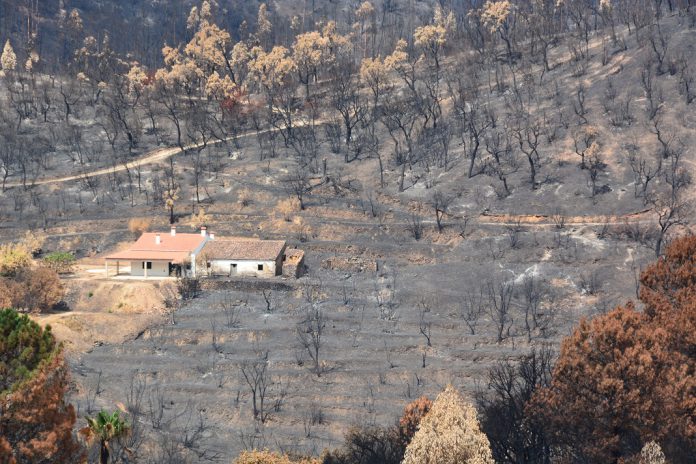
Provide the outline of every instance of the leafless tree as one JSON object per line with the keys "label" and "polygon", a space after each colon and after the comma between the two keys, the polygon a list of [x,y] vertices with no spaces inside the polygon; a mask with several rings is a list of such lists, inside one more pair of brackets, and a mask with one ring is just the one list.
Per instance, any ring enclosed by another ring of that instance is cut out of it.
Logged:
{"label": "leafless tree", "polygon": [[470,178],[483,172],[483,168],[477,166],[482,146],[484,142],[486,132],[491,125],[492,118],[484,115],[484,110],[475,102],[463,101],[459,110],[461,121],[461,138],[466,150],[467,156],[469,160],[468,177]]}
{"label": "leafless tree", "polygon": [[645,62],[641,71],[641,83],[646,100],[646,112],[649,120],[652,121],[658,113],[663,102],[662,93],[655,79],[655,72],[651,62]]}
{"label": "leafless tree", "polygon": [[234,328],[239,326],[240,322],[240,306],[242,303],[234,300],[229,292],[225,292],[219,299],[217,305],[222,310],[225,320],[225,326],[228,328]]}
{"label": "leafless tree", "polygon": [[260,351],[254,359],[245,360],[238,366],[243,379],[247,386],[252,398],[252,407],[254,419],[264,424],[268,419],[272,411],[267,407],[266,401],[269,390],[273,382],[268,367],[269,363],[268,359],[269,355],[269,351]]}
{"label": "leafless tree", "polygon": [[487,287],[488,299],[489,306],[487,312],[493,323],[496,331],[497,343],[500,343],[509,337],[511,328],[513,323],[512,310],[512,300],[514,293],[514,285],[511,283],[502,282],[495,284],[490,282]]}
{"label": "leafless tree", "polygon": [[679,80],[679,88],[681,95],[683,95],[687,105],[692,103],[696,97],[696,87],[695,83],[696,77],[693,68],[690,64],[690,60],[683,55],[682,54],[677,61]]}
{"label": "leafless tree", "polygon": [[583,84],[580,84],[575,93],[575,99],[573,102],[573,108],[575,113],[581,120],[583,125],[589,123],[586,116],[589,111],[586,106],[585,101],[586,97],[585,92],[585,88]]}
{"label": "leafless tree", "polygon": [[606,166],[606,165],[603,161],[602,153],[597,144],[597,149],[591,150],[587,159],[589,183],[591,191],[591,198],[596,200],[596,194],[601,193],[597,185],[600,174]]}
{"label": "leafless tree", "polygon": [[486,150],[490,156],[487,162],[485,171],[489,176],[496,177],[501,182],[502,190],[496,188],[496,192],[500,198],[504,198],[510,195],[511,192],[508,183],[508,177],[519,169],[519,165],[511,145],[509,135],[501,130],[495,130],[486,137]]}
{"label": "leafless tree", "polygon": [[283,182],[288,195],[293,196],[299,201],[301,211],[305,209],[305,202],[304,202],[306,195],[310,192],[311,188],[309,181],[309,175],[306,169],[299,166],[295,166],[288,175],[284,178]]}
{"label": "leafless tree", "polygon": [[531,115],[525,115],[522,120],[513,131],[514,136],[518,142],[520,151],[526,156],[529,165],[530,179],[530,183],[533,189],[538,188],[537,175],[541,165],[541,157],[539,151],[539,146],[541,141],[542,127],[540,123],[531,120]]}
{"label": "leafless tree", "polygon": [[520,235],[522,231],[521,222],[518,218],[514,223],[505,226],[506,235],[507,235],[509,243],[511,248],[514,249],[518,248],[520,244]]}
{"label": "leafless tree", "polygon": [[450,206],[454,199],[454,197],[444,193],[440,189],[435,189],[431,195],[429,205],[434,209],[436,222],[439,232],[442,232],[444,228],[442,221],[444,216],[448,214]]}
{"label": "leafless tree", "polygon": [[484,305],[483,301],[484,295],[484,287],[481,287],[477,290],[469,290],[462,297],[460,305],[460,316],[464,321],[469,329],[471,335],[475,335],[477,326],[484,311]]}
{"label": "leafless tree", "polygon": [[419,212],[413,212],[410,216],[408,224],[406,228],[411,234],[415,240],[420,240],[423,236],[424,229],[423,220]]}
{"label": "leafless tree", "polygon": [[298,340],[302,349],[308,354],[313,364],[313,371],[319,378],[323,372],[323,365],[321,357],[322,352],[321,350],[323,341],[323,337],[326,326],[326,320],[323,309],[317,304],[310,304],[305,310],[302,320],[298,323],[296,332]]}
{"label": "leafless tree", "polygon": [[628,161],[634,176],[634,196],[637,198],[642,198],[647,205],[649,198],[649,190],[652,181],[660,176],[662,172],[662,166],[663,158],[660,154],[656,154],[651,162],[649,158],[640,153],[640,148],[636,145],[632,145],[626,148]]}
{"label": "leafless tree", "polygon": [[431,337],[432,322],[429,318],[427,314],[430,309],[426,304],[421,303],[419,306],[419,328],[420,334],[424,336],[427,346],[430,347],[432,346]]}
{"label": "leafless tree", "polygon": [[263,288],[262,293],[266,307],[266,312],[268,313],[272,313],[274,309],[274,300],[273,291],[264,289]]}
{"label": "leafless tree", "polygon": [[542,304],[549,294],[548,285],[545,281],[540,280],[533,275],[527,275],[523,280],[519,290],[521,294],[525,320],[525,329],[527,333],[528,341],[531,341],[532,333],[543,326],[545,326],[544,313],[542,309]]}
{"label": "leafless tree", "polygon": [[655,252],[657,256],[661,255],[664,242],[670,230],[676,226],[688,224],[688,216],[691,209],[689,201],[685,198],[684,191],[691,183],[691,177],[689,173],[682,165],[681,158],[684,150],[683,145],[679,144],[670,150],[669,162],[663,173],[666,188],[655,191],[651,194],[649,202],[658,218],[658,228],[655,243]]}
{"label": "leafless tree", "polygon": [[665,128],[665,124],[662,115],[658,113],[652,120],[649,129],[656,137],[661,147],[661,151],[662,157],[666,159],[670,157],[672,153],[672,146],[676,138],[672,132]]}
{"label": "leafless tree", "polygon": [[659,21],[655,21],[650,27],[648,33],[648,39],[653,55],[654,59],[657,64],[657,71],[660,75],[665,73],[666,69],[665,65],[669,42],[670,38],[661,26]]}

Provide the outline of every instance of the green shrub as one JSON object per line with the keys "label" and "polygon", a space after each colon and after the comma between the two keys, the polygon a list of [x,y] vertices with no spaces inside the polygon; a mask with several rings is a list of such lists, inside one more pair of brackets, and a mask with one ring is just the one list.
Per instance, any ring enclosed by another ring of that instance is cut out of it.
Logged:
{"label": "green shrub", "polygon": [[74,272],[74,265],[76,260],[73,254],[69,252],[53,252],[46,255],[43,259],[44,264],[49,268],[52,269],[59,274],[66,274]]}

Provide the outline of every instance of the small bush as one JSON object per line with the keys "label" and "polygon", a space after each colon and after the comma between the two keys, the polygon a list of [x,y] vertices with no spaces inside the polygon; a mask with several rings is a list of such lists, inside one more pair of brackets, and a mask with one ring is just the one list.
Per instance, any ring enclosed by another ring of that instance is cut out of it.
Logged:
{"label": "small bush", "polygon": [[147,218],[131,218],[128,223],[128,229],[135,237],[139,237],[143,233],[149,230],[151,224],[151,220]]}
{"label": "small bush", "polygon": [[234,462],[234,464],[320,464],[319,460],[303,457],[294,459],[286,454],[281,454],[264,450],[262,451],[252,450],[254,451],[243,451]]}
{"label": "small bush", "polygon": [[0,245],[0,275],[5,276],[14,276],[30,265],[32,256],[30,251],[24,243],[8,243]]}
{"label": "small bush", "polygon": [[246,207],[250,206],[253,201],[253,196],[252,192],[248,189],[247,188],[243,188],[237,193],[238,201],[242,207]]}
{"label": "small bush", "polygon": [[284,220],[290,222],[294,213],[300,211],[300,205],[299,201],[295,198],[289,198],[278,201],[276,205],[276,211],[282,216]]}
{"label": "small bush", "polygon": [[346,434],[344,445],[339,449],[332,451],[326,451],[323,456],[322,464],[400,464],[404,455],[404,449],[398,431],[393,427],[387,428],[375,427],[359,428],[355,427]]}
{"label": "small bush", "polygon": [[45,236],[36,233],[32,231],[27,231],[21,241],[20,243],[24,245],[31,256],[35,256],[39,254],[45,242]]}
{"label": "small bush", "polygon": [[43,258],[43,262],[46,267],[53,270],[59,274],[68,274],[74,272],[74,265],[76,260],[73,254],[68,252],[51,252]]}
{"label": "small bush", "polygon": [[183,301],[190,300],[196,298],[200,294],[201,290],[201,286],[200,282],[198,278],[186,277],[182,277],[177,280],[177,289],[178,293]]}

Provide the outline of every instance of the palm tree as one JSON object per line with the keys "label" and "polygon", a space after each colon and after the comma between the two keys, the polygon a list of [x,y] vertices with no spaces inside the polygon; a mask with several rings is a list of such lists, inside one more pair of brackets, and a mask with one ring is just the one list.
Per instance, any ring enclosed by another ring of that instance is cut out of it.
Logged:
{"label": "palm tree", "polygon": [[111,414],[102,409],[95,418],[86,417],[88,426],[79,431],[89,441],[99,439],[100,443],[100,464],[108,464],[110,453],[109,443],[113,440],[126,436],[130,430],[130,426],[126,421],[120,417],[119,411],[115,411]]}

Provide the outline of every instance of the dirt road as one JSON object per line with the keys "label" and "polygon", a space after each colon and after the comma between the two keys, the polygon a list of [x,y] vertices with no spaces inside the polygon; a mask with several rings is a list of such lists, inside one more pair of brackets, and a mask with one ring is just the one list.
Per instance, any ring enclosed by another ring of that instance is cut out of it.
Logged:
{"label": "dirt road", "polygon": [[[88,177],[100,176],[109,174],[143,167],[143,166],[162,161],[182,152],[180,147],[156,148],[137,159],[115,166],[108,167],[66,176],[37,179],[33,181],[27,181],[27,184],[34,185],[40,185],[53,184],[73,181],[82,179]],[[229,137],[219,140],[208,141],[207,145],[215,145],[224,142],[253,135],[279,131],[281,129],[275,128],[271,128],[259,132],[255,131],[250,131],[234,136]],[[197,143],[184,146],[186,150],[200,148],[204,143]],[[6,183],[4,187],[19,187],[24,183],[16,181]],[[300,120],[293,127],[297,128],[305,126],[309,122]],[[314,121],[315,126],[323,124],[325,120]]]}

